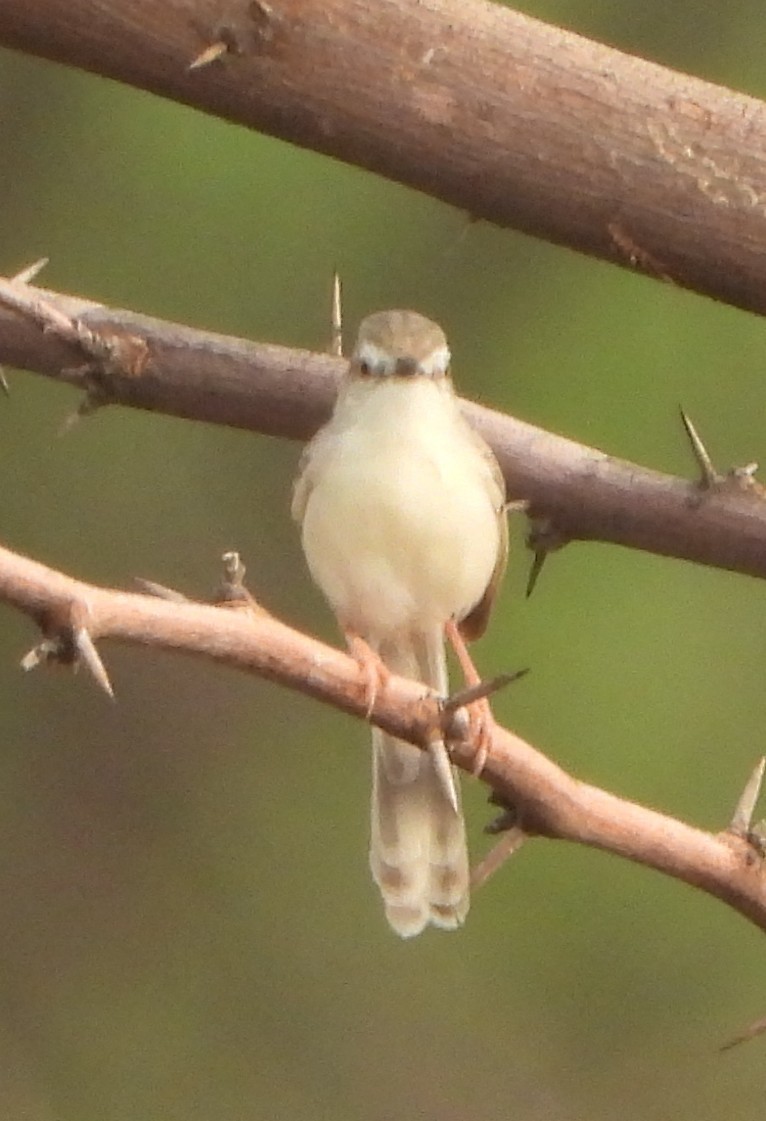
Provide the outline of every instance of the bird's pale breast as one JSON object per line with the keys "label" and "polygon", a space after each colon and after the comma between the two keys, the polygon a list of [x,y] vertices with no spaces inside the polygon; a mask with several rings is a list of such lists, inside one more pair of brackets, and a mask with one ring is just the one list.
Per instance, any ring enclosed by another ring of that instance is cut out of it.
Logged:
{"label": "bird's pale breast", "polygon": [[499,529],[487,464],[462,425],[454,397],[437,381],[421,379],[377,384],[362,383],[347,415],[337,417],[337,436],[325,450],[321,472],[308,500],[303,521],[303,545],[312,574],[343,623],[366,634],[381,635],[404,628],[418,630],[464,616],[480,599],[492,575],[497,556]]}

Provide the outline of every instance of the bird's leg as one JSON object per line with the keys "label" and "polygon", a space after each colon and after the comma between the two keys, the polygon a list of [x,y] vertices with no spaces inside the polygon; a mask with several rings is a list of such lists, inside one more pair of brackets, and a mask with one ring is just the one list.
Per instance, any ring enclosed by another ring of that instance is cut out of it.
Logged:
{"label": "bird's leg", "polygon": [[[476,776],[481,774],[487,759],[491,745],[494,720],[488,698],[484,697],[467,705],[471,724],[471,729],[476,745],[476,756],[472,772]],[[480,685],[482,680],[471,657],[466,644],[454,619],[450,619],[445,626],[445,634],[453,649],[462,670],[466,685],[470,687]]]}
{"label": "bird's leg", "polygon": [[390,672],[383,662],[380,656],[361,635],[349,628],[344,627],[343,631],[349,653],[359,667],[363,697],[366,703],[366,716],[369,720],[379,692],[384,689],[390,676]]}

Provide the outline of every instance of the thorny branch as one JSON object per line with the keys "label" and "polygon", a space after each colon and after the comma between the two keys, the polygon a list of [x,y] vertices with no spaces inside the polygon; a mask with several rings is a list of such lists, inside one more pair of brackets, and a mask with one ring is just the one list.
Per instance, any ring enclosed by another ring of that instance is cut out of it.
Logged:
{"label": "thorny branch", "polygon": [[[508,224],[762,313],[766,275],[760,245],[766,153],[766,108],[762,103],[624,55],[504,9],[471,0],[436,0],[427,6],[396,0],[367,9],[343,0],[258,0],[225,25],[212,18],[218,6],[191,0],[184,20],[157,0],[151,20],[136,17],[138,2],[71,0],[63,22],[57,0],[9,0],[0,16],[0,42],[92,69],[349,160],[426,191],[500,225]],[[341,360],[228,339],[31,288],[29,272],[4,283],[0,316],[0,360],[68,381],[86,392],[79,413],[118,403],[298,438],[309,436],[328,413]],[[683,418],[702,476],[696,485],[659,475],[467,403],[466,411],[497,451],[512,495],[525,499],[532,525],[533,582],[547,553],[575,538],[610,541],[763,577],[766,573],[766,511],[752,465],[718,474],[691,422]],[[31,615],[45,637],[22,661],[27,668],[49,659],[84,663],[105,691],[112,689],[95,642],[107,637],[196,653],[275,680],[362,717],[355,664],[346,656],[285,627],[229,583],[228,610],[186,602],[180,597],[137,596],[91,587],[0,549],[0,598]],[[514,806],[506,839],[478,871],[479,880],[528,833],[568,839],[613,851],[709,891],[766,929],[763,835],[750,824],[764,768],[750,778],[728,829],[710,835],[578,782],[509,731],[497,727],[484,774],[497,802]],[[408,682],[393,678],[371,716],[380,725],[419,744],[437,719],[459,731],[459,720]],[[473,748],[458,737],[452,743],[455,761],[470,771]],[[400,53],[401,37],[385,31],[408,24],[411,55]],[[766,1027],[761,1020],[737,1039],[750,1038]],[[447,125],[452,139],[448,152],[441,141]],[[333,34],[310,35],[320,25]]]}
{"label": "thorny branch", "polygon": [[[344,363],[340,357],[225,337],[34,287],[21,276],[0,280],[0,361],[67,382],[85,392],[80,414],[112,403],[297,439],[308,439],[329,414]],[[722,474],[703,468],[700,480],[691,482],[658,473],[472,403],[463,402],[466,414],[497,454],[512,499],[522,499],[531,523],[530,543],[539,564],[547,552],[575,539],[608,542],[766,578],[766,505],[752,465]],[[691,446],[699,463],[700,441]]]}
{"label": "thorny branch", "polygon": [[[211,419],[241,420],[241,400],[249,402],[249,424],[267,431],[286,426],[291,435],[307,435],[329,405],[340,360],[251,345],[110,310],[30,287],[28,270],[0,284],[2,334],[15,362],[32,366],[83,387],[90,406],[116,401]],[[365,719],[368,702],[353,659],[285,626],[257,604],[242,585],[243,570],[236,555],[228,555],[219,606],[195,604],[167,589],[146,583],[150,597],[89,586],[0,548],[0,599],[31,615],[42,629],[44,640],[22,659],[26,669],[46,660],[82,663],[111,696],[111,684],[95,646],[102,638],[158,646],[204,656],[275,681]],[[714,836],[578,781],[510,731],[496,726],[482,779],[492,788],[494,801],[509,808],[498,823],[513,830],[475,873],[478,883],[528,834],[566,839],[608,850],[695,885],[728,903],[766,931],[766,878],[761,837],[750,825],[763,771],[749,781],[728,829]],[[577,460],[589,462],[583,499],[616,486],[629,470],[634,505],[644,501],[658,480],[675,502],[673,516],[691,523],[724,514],[735,519],[748,512],[765,531],[762,503],[751,473],[722,478],[714,471],[695,431],[692,442],[697,458],[704,461],[706,494],[699,486],[657,476],[475,407],[468,412],[491,438],[514,491],[523,493],[524,481],[514,470],[532,450],[538,498],[532,509],[547,509],[545,495],[555,496],[558,476],[576,475]],[[471,773],[475,763],[475,746],[466,740],[464,710],[422,693],[422,686],[394,677],[377,699],[370,719],[389,731],[422,746],[432,740],[435,725],[441,727],[456,763]],[[208,389],[221,367],[229,375],[214,383],[218,392],[213,418],[207,413]],[[308,406],[285,413],[282,402],[293,397],[296,381],[304,387],[296,398]],[[175,400],[180,355],[188,396]],[[655,517],[654,532],[659,543],[667,529],[663,517]],[[278,369],[278,390],[268,379]],[[566,535],[576,536],[576,519]],[[583,517],[583,501],[574,518]]]}
{"label": "thorny branch", "polygon": [[[219,606],[186,601],[172,594],[138,595],[88,585],[0,547],[0,599],[35,618],[45,635],[45,657],[71,660],[71,651],[82,648],[75,636],[85,630],[91,645],[105,639],[168,649],[201,656],[282,684],[365,720],[369,701],[356,663],[347,655],[289,627],[244,596],[233,600],[223,596]],[[724,901],[766,932],[766,864],[748,822],[743,822],[743,805],[754,806],[753,782],[737,808],[733,825],[719,833],[707,833],[575,779],[511,731],[496,725],[481,780],[491,788],[494,802],[513,807],[512,845],[500,841],[504,849],[517,846],[521,833],[568,840],[613,852],[697,887]],[[415,683],[393,675],[376,699],[369,719],[390,732],[425,748],[437,727],[441,727],[450,745],[453,761],[470,774],[475,766],[476,746],[464,737],[469,723]],[[24,664],[40,660],[39,649]]]}

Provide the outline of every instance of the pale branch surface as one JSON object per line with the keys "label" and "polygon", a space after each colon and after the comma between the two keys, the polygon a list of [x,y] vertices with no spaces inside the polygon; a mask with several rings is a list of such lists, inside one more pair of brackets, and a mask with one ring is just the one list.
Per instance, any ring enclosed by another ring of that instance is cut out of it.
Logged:
{"label": "pale branch surface", "polygon": [[[265,610],[182,602],[110,590],[86,584],[0,547],[0,600],[33,617],[49,640],[60,638],[65,648],[71,645],[73,631],[85,629],[93,643],[108,639],[195,654],[295,689],[364,720],[368,696],[356,663],[349,656],[283,624]],[[733,832],[707,833],[578,781],[511,732],[496,725],[482,780],[517,811],[519,824],[527,834],[572,841],[609,851],[691,884],[726,902],[766,932],[766,866],[762,857],[747,839]],[[446,720],[436,699],[416,683],[393,676],[378,696],[370,719],[393,734],[424,747]],[[450,741],[453,760],[470,774],[474,768],[476,745],[459,738]],[[453,714],[445,730],[449,732],[464,726]]]}
{"label": "pale branch surface", "polygon": [[486,220],[559,243],[760,313],[766,308],[766,256],[762,251],[766,214],[766,105],[758,100],[636,58],[482,0],[233,0],[86,0],[4,0],[0,8],[0,44],[96,72],[341,159],[413,187]]}
{"label": "pale branch surface", "polygon": [[[95,404],[108,402],[295,439],[307,439],[328,416],[343,366],[343,359],[218,335],[112,308],[0,278],[0,361],[45,374],[84,390]],[[761,489],[747,473],[724,477],[711,489],[641,467],[467,401],[465,413],[495,450],[511,497],[525,499],[535,520],[549,519],[558,539],[583,539],[613,543],[766,578],[766,506]],[[64,342],[52,321],[44,331],[39,319],[39,301],[85,327],[109,349],[109,341],[117,340],[115,361],[101,361],[71,342]]]}

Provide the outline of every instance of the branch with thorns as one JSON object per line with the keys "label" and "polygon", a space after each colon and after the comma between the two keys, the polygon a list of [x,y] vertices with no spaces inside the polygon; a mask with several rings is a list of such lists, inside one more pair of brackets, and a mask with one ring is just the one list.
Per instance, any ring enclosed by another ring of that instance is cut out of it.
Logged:
{"label": "branch with thorns", "polygon": [[[425,748],[438,727],[457,766],[474,774],[478,748],[471,740],[464,706],[521,675],[503,675],[447,699],[423,692],[422,685],[392,676],[370,712],[357,665],[349,656],[287,626],[269,613],[245,587],[243,566],[237,553],[224,554],[224,573],[210,603],[200,603],[152,581],[140,581],[144,596],[87,585],[0,547],[0,599],[33,617],[44,637],[20,662],[28,670],[48,662],[84,667],[111,699],[115,692],[96,645],[105,639],[170,649],[211,659],[295,689]],[[750,777],[729,823],[720,833],[707,833],[575,779],[510,730],[493,723],[489,751],[480,777],[501,813],[486,829],[503,836],[473,871],[474,887],[482,885],[528,836],[568,840],[609,851],[693,885],[724,901],[766,932],[766,828],[752,824],[764,774],[763,759]],[[246,383],[260,421],[245,426],[305,437],[321,420],[335,383],[325,364],[342,362],[342,327],[339,280],[334,281],[330,357],[305,356],[313,374],[301,382],[300,403],[288,420],[274,410],[273,389],[263,412],[262,384],[247,360],[280,365],[280,392],[294,402],[284,384],[286,357],[300,371],[302,361],[283,348],[264,348],[108,309],[37,289],[30,285],[42,262],[0,283],[0,320],[9,315],[18,335],[10,334],[12,359],[80,386],[86,393],[77,417],[113,401],[173,411],[174,370],[179,350],[183,355],[184,385],[189,386],[189,356],[210,356],[247,375]],[[548,552],[578,537],[597,536],[583,527],[604,514],[596,463],[608,490],[630,469],[631,487],[620,495],[637,510],[648,494],[666,493],[666,507],[652,506],[655,552],[673,552],[666,537],[670,514],[702,529],[691,558],[709,564],[726,562],[708,547],[710,526],[724,523],[730,536],[739,529],[751,543],[766,544],[766,509],[754,465],[719,474],[690,419],[681,414],[701,475],[698,483],[669,480],[468,404],[467,413],[494,446],[513,493],[532,495],[511,500],[509,508],[526,510],[532,526],[530,544],[534,553],[530,589]],[[586,459],[588,485],[576,515],[569,514],[556,487],[557,468],[568,483]],[[763,547],[755,563],[749,551],[725,554],[728,566],[766,577]],[[530,435],[547,446],[524,480],[521,474]],[[234,384],[228,408],[240,407],[240,382],[217,384],[219,404]],[[194,410],[186,400],[180,415],[202,415],[206,397],[197,386]],[[732,1042],[752,1038],[764,1029],[759,1021]],[[625,542],[651,548],[646,539],[629,540]],[[620,526],[632,525],[623,508]],[[73,361],[63,364],[61,346]]]}
{"label": "branch with thorns", "polygon": [[[82,664],[111,698],[113,689],[95,645],[106,640],[163,648],[207,658],[294,689],[364,720],[369,702],[355,661],[346,654],[295,630],[274,617],[244,587],[242,565],[236,553],[225,554],[223,579],[211,603],[198,603],[158,584],[141,582],[153,594],[135,594],[88,585],[0,547],[0,600],[33,617],[45,637],[21,662],[26,670],[44,663]],[[491,801],[503,810],[488,831],[508,833],[474,871],[474,884],[481,885],[526,836],[568,840],[609,851],[693,885],[726,902],[766,932],[766,871],[763,827],[752,822],[763,776],[763,759],[747,783],[729,823],[720,833],[708,833],[574,779],[545,755],[505,728],[495,724],[481,780],[491,789]],[[464,706],[476,695],[439,698],[416,683],[393,675],[376,699],[368,720],[425,750],[437,726],[448,741],[452,760],[470,775],[476,766],[477,745],[471,741]],[[498,686],[496,681],[487,683],[487,693]]]}
{"label": "branch with thorns", "polygon": [[[0,361],[70,383],[85,393],[79,406],[62,427],[109,404],[118,404],[295,439],[308,439],[328,417],[342,369],[339,281],[336,290],[330,353],[316,353],[218,335],[34,287],[30,282],[41,266],[40,262],[10,278],[0,278]],[[755,477],[754,463],[717,475],[691,421],[683,419],[701,474],[700,482],[674,478],[617,458],[468,401],[461,402],[466,416],[495,451],[511,496],[510,509],[524,509],[531,523],[528,543],[534,554],[529,584],[530,592],[547,556],[576,540],[608,542],[766,578],[766,493]]]}

